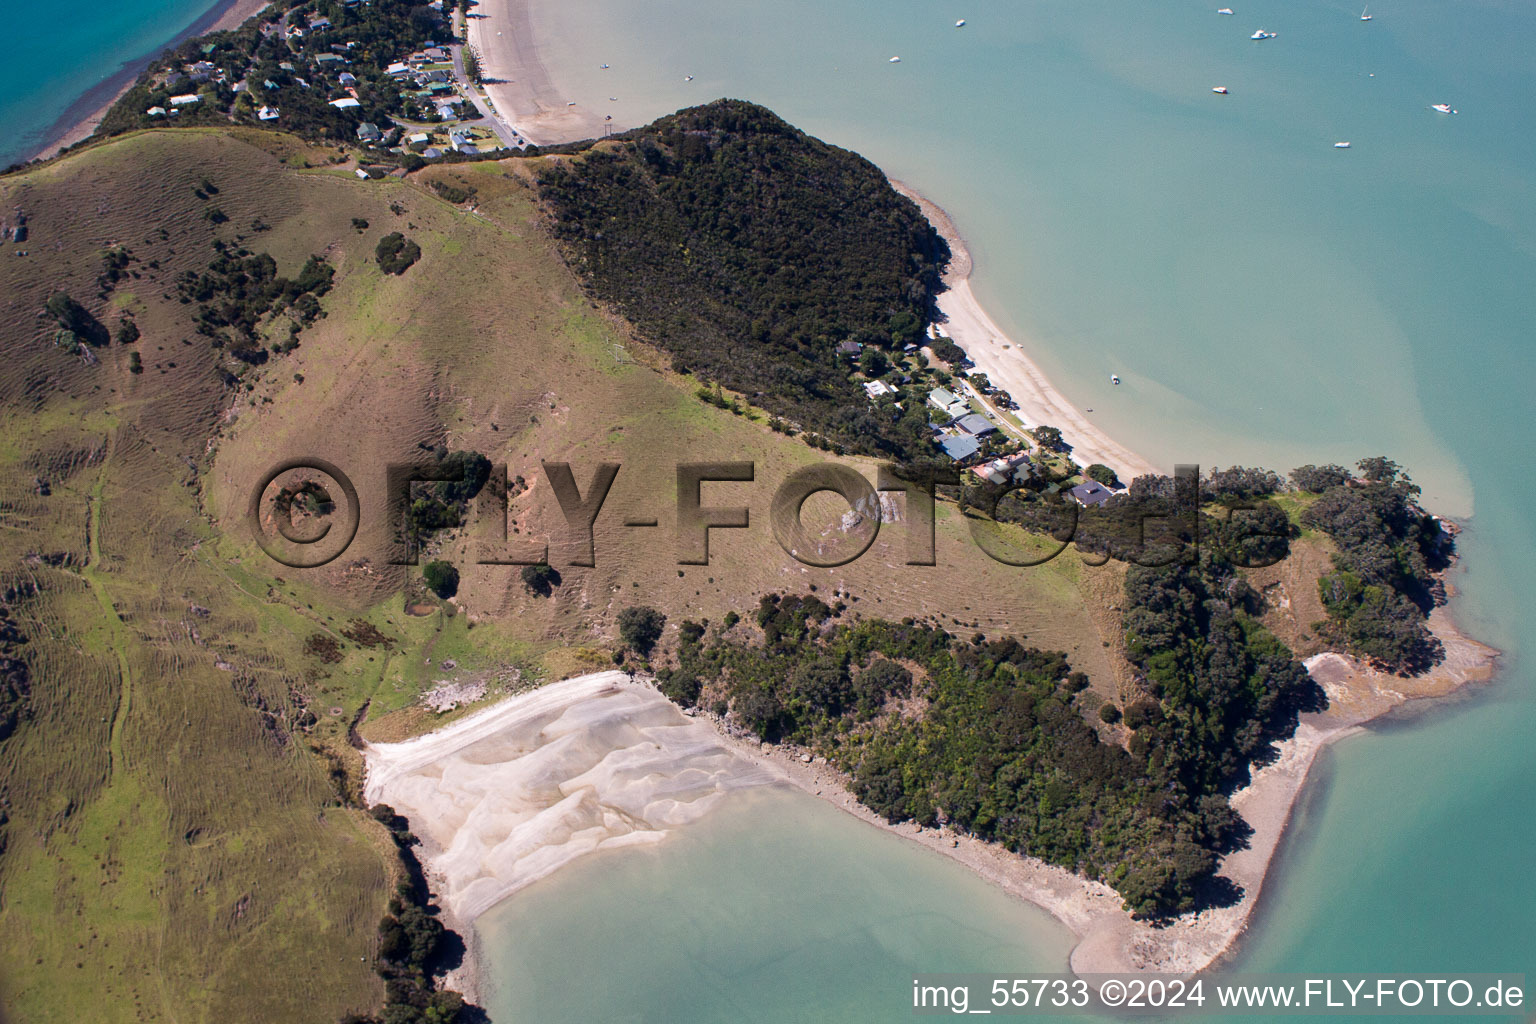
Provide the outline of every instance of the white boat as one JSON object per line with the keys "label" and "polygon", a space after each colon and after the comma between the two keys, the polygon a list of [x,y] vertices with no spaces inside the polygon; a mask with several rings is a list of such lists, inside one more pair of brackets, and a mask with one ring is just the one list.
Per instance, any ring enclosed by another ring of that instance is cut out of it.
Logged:
{"label": "white boat", "polygon": [[609,69],[610,65],[606,63],[600,65],[600,69]]}
{"label": "white boat", "polygon": [[1451,108],[1449,104],[1445,104],[1433,104],[1430,109],[1443,114],[1455,114],[1459,112],[1452,108]]}
{"label": "white boat", "polygon": [[957,28],[962,27],[966,24],[966,20],[962,18],[955,22],[955,27]]}
{"label": "white boat", "polygon": [[1361,22],[1372,20],[1372,17],[1368,12],[1368,6],[1363,9],[1360,18]]}
{"label": "white boat", "polygon": [[1228,89],[1224,86],[1217,86],[1212,88],[1212,92],[1219,95],[1228,95]]}
{"label": "white boat", "polygon": [[901,62],[901,58],[898,56],[894,56],[889,59],[888,63],[897,63]]}
{"label": "white boat", "polygon": [[1334,148],[1339,149],[1347,149],[1351,148],[1351,143],[1347,141],[1339,141],[1334,144]]}
{"label": "white boat", "polygon": [[1122,382],[1118,374],[1111,374],[1111,381],[1113,385],[1118,385]]}
{"label": "white boat", "polygon": [[695,76],[691,75],[685,75],[685,82],[690,82],[694,80]]}
{"label": "white boat", "polygon": [[1275,37],[1275,33],[1260,29],[1255,32],[1250,38],[1255,41],[1270,39]]}
{"label": "white boat", "polygon": [[1234,11],[1230,8],[1223,8],[1219,9],[1215,12],[1221,15],[1233,15]]}

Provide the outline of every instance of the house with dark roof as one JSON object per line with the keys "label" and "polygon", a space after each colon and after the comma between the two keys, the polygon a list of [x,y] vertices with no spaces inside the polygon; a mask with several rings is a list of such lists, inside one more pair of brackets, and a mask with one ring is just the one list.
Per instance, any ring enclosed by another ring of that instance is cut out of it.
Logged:
{"label": "house with dark roof", "polygon": [[1099,505],[1106,501],[1113,496],[1113,492],[1097,481],[1089,480],[1072,488],[1068,494],[1081,506],[1087,508]]}
{"label": "house with dark roof", "polygon": [[382,133],[376,125],[368,122],[364,122],[359,124],[356,130],[356,135],[360,141],[371,143],[379,141],[382,137]]}
{"label": "house with dark roof", "polygon": [[996,431],[997,427],[992,421],[978,413],[970,413],[959,417],[954,424],[967,433],[979,437]]}
{"label": "house with dark roof", "polygon": [[979,443],[972,437],[961,434],[955,434],[940,438],[938,442],[945,455],[956,461],[962,461],[976,455],[980,449]]}

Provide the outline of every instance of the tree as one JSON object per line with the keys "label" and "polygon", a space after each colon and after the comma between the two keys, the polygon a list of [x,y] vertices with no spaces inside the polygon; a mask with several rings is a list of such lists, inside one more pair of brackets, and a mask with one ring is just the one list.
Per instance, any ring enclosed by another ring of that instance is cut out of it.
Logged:
{"label": "tree", "polygon": [[1116,487],[1120,485],[1115,471],[1102,463],[1094,463],[1085,469],[1084,476],[1100,483],[1107,487]]}
{"label": "tree", "polygon": [[383,271],[388,274],[401,275],[420,258],[421,252],[419,246],[399,232],[391,232],[380,239],[376,247],[376,259]]}
{"label": "tree", "polygon": [[525,566],[521,571],[521,579],[530,592],[542,596],[549,596],[554,586],[558,586],[561,581],[561,574],[546,562],[537,564]]}
{"label": "tree", "polygon": [[446,599],[456,595],[459,582],[459,574],[456,568],[449,563],[440,560],[427,563],[423,568],[423,579],[427,586],[441,598]]}
{"label": "tree", "polygon": [[875,348],[865,348],[860,356],[859,365],[863,375],[873,380],[882,376],[890,369],[889,361],[883,352]]}
{"label": "tree", "polygon": [[642,656],[648,656],[661,636],[667,616],[653,608],[642,606],[625,608],[617,617],[621,641],[629,648]]}
{"label": "tree", "polygon": [[1121,720],[1122,714],[1119,708],[1113,703],[1107,702],[1101,706],[1099,713],[1100,719],[1107,724],[1113,725],[1117,723]]}
{"label": "tree", "polygon": [[1314,493],[1322,493],[1332,487],[1342,485],[1350,479],[1350,474],[1344,467],[1334,464],[1320,466],[1308,464],[1292,470],[1290,476],[1291,483],[1298,489]]}
{"label": "tree", "polygon": [[482,77],[482,69],[477,52],[472,48],[466,47],[463,51],[463,65],[466,77],[472,82],[479,83]]}
{"label": "tree", "polygon": [[1058,451],[1063,450],[1064,442],[1061,431],[1053,426],[1042,425],[1034,428],[1032,433],[1038,445],[1043,449]]}
{"label": "tree", "polygon": [[52,293],[46,304],[47,312],[54,318],[61,329],[69,331],[92,346],[100,347],[107,344],[110,336],[106,327],[78,302],[63,291]]}

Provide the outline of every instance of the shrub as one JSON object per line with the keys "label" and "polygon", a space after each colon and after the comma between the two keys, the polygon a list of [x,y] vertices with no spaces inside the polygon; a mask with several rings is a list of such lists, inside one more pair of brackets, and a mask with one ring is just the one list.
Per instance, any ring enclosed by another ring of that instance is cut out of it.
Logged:
{"label": "shrub", "polygon": [[399,232],[393,232],[381,238],[376,247],[376,258],[384,273],[398,275],[402,274],[420,258],[421,252],[419,246]]}
{"label": "shrub", "polygon": [[446,599],[456,595],[459,582],[459,573],[452,564],[442,561],[432,561],[423,566],[423,579],[427,586],[441,598]]}
{"label": "shrub", "polygon": [[529,591],[539,596],[549,596],[555,586],[559,585],[561,581],[561,574],[547,563],[538,564],[524,566],[520,575],[522,581]]}
{"label": "shrub", "polygon": [[1101,720],[1107,724],[1113,725],[1121,721],[1122,717],[1121,711],[1115,704],[1106,702],[1099,710],[1099,716]]}
{"label": "shrub", "polygon": [[1084,472],[1085,477],[1098,482],[1107,487],[1118,487],[1119,483],[1117,476],[1113,469],[1101,463],[1094,463],[1086,468]]}
{"label": "shrub", "polygon": [[665,615],[653,608],[641,606],[627,608],[620,612],[618,619],[620,638],[626,646],[642,656],[648,656],[661,636],[666,620]]}

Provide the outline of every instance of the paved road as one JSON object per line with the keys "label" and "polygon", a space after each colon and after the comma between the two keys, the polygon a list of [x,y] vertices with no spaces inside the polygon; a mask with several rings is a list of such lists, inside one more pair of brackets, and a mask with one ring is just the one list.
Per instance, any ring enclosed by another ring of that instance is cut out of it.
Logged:
{"label": "paved road", "polygon": [[453,72],[462,94],[469,98],[481,116],[481,121],[474,124],[492,129],[504,147],[512,149],[518,148],[517,136],[512,127],[495,114],[468,79],[463,63],[463,44],[452,44],[450,48],[452,56]]}

